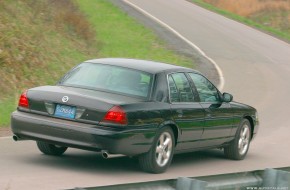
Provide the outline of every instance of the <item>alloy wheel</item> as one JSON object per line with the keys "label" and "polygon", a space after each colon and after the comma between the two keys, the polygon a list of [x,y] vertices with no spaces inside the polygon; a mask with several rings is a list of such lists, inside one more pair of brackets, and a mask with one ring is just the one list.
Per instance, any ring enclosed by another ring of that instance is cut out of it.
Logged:
{"label": "alloy wheel", "polygon": [[161,134],[158,140],[157,146],[156,147],[156,151],[155,155],[156,163],[161,167],[166,165],[170,159],[172,152],[172,144],[173,146],[172,138],[170,134],[171,133],[165,132]]}
{"label": "alloy wheel", "polygon": [[250,130],[248,125],[246,123],[244,126],[243,124],[242,130],[240,132],[240,137],[238,143],[238,148],[240,155],[244,155],[247,151],[249,145],[250,139]]}

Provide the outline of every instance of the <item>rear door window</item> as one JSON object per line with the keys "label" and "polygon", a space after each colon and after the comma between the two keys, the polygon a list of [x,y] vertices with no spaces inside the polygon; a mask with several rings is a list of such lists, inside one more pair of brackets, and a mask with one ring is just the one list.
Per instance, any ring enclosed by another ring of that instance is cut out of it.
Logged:
{"label": "rear door window", "polygon": [[187,78],[184,73],[173,73],[175,74],[170,74],[168,77],[168,81],[170,97],[170,101],[173,102],[193,102],[195,101],[193,93],[189,82]]}

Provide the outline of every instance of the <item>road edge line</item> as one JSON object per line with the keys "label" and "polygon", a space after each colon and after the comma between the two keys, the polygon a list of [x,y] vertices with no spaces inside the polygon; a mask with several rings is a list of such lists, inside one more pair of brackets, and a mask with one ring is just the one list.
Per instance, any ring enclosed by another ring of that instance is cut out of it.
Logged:
{"label": "road edge line", "polygon": [[212,63],[217,71],[219,78],[219,84],[217,85],[219,90],[223,90],[225,82],[225,80],[223,76],[223,73],[221,69],[218,65],[213,59],[206,55],[206,53],[199,48],[199,47],[189,40],[183,36],[177,31],[165,23],[149,13],[143,9],[132,3],[127,0],[123,0],[123,2],[124,2],[137,10],[146,16],[150,18],[155,21],[169,30],[192,47],[195,49],[204,57],[211,63]]}

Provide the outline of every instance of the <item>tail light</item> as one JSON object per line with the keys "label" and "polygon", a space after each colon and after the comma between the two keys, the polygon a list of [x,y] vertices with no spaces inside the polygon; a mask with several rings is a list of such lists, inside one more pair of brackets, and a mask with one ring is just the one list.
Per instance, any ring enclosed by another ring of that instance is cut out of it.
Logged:
{"label": "tail light", "polygon": [[119,106],[115,106],[111,108],[106,114],[103,120],[103,122],[106,122],[120,124],[126,124],[128,123],[127,118],[126,112],[120,107]]}
{"label": "tail light", "polygon": [[29,108],[29,104],[27,96],[27,89],[26,91],[22,93],[19,99],[18,107],[19,106],[20,107]]}

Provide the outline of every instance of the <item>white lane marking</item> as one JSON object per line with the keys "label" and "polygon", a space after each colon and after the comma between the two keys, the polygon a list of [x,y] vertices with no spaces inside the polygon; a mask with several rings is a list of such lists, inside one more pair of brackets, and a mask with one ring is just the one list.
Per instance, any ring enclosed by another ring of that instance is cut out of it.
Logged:
{"label": "white lane marking", "polygon": [[127,4],[141,12],[143,14],[147,16],[155,21],[166,28],[172,32],[184,41],[195,49],[204,57],[211,63],[212,63],[217,71],[219,76],[219,80],[218,89],[223,90],[225,82],[221,68],[218,65],[213,59],[206,55],[206,53],[199,48],[199,47],[189,40],[183,36],[178,32],[174,29],[165,23],[149,13],[143,9],[132,3],[127,0],[123,0],[123,2],[127,3]]}

